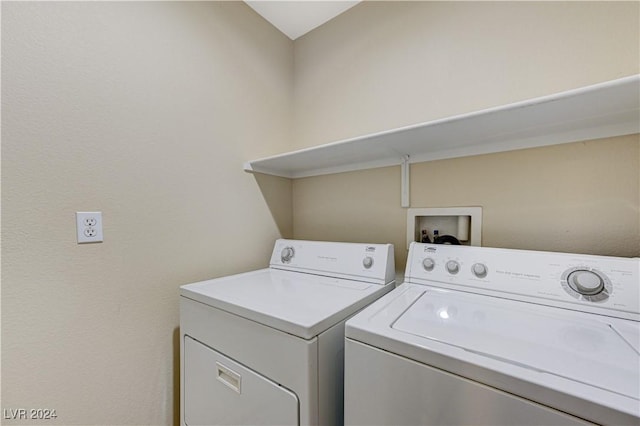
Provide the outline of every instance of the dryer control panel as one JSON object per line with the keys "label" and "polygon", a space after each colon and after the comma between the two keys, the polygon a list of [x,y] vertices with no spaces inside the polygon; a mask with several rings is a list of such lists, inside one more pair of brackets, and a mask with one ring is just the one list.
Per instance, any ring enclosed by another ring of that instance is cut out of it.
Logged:
{"label": "dryer control panel", "polygon": [[275,244],[270,263],[271,268],[310,273],[319,275],[363,281],[379,284],[388,284],[395,281],[395,272],[394,249],[393,244],[371,244],[294,240],[278,239]]}
{"label": "dryer control panel", "polygon": [[640,320],[640,259],[548,252],[465,246],[439,245],[411,243],[404,281],[415,283],[549,305],[629,319]]}

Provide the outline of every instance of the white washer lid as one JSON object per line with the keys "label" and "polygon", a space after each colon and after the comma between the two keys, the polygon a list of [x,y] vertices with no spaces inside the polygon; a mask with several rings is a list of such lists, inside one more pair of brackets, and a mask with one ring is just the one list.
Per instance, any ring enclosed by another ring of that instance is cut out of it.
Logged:
{"label": "white washer lid", "polygon": [[272,269],[263,269],[257,271],[204,281],[182,286],[180,292],[183,296],[300,337],[306,339],[310,339],[353,314],[381,295],[392,289],[394,285],[381,285],[357,281]]}
{"label": "white washer lid", "polygon": [[589,316],[575,312],[507,300],[456,292],[427,291],[393,323],[392,328],[406,333],[455,346],[468,351],[540,372],[554,375],[577,382],[593,386],[636,399],[640,399],[639,352],[637,336],[639,328],[613,318]]}

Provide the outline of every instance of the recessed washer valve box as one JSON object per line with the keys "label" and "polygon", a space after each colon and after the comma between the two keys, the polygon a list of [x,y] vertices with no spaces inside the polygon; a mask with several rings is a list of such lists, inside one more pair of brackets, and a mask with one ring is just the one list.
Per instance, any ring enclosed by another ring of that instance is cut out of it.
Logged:
{"label": "recessed washer valve box", "polygon": [[454,244],[481,246],[482,207],[451,207],[447,208],[409,208],[407,216],[407,249],[411,242]]}

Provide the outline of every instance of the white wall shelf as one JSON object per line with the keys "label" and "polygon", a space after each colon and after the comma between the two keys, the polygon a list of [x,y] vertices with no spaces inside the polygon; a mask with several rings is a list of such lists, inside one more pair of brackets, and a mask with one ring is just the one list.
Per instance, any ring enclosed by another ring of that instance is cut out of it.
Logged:
{"label": "white wall shelf", "polygon": [[261,173],[291,178],[297,178],[394,165],[400,165],[404,162],[412,163],[490,153],[632,134],[640,132],[640,74],[542,97],[470,113],[304,149],[247,162],[244,166],[244,171]]}

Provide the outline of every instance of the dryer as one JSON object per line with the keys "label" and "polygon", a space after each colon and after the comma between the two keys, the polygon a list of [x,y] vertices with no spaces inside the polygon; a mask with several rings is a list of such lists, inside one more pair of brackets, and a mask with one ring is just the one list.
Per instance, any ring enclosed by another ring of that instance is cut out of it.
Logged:
{"label": "dryer", "polygon": [[413,243],[410,248],[404,283],[348,321],[346,325],[345,425],[487,425],[640,424],[640,259],[634,259],[558,253]]}
{"label": "dryer", "polygon": [[277,240],[274,246],[269,268],[181,286],[180,291],[181,394],[181,424],[190,426],[219,424],[232,425],[317,425],[343,424],[344,323],[351,316],[393,288],[395,277],[393,245],[387,244],[366,244],[287,240]]}

